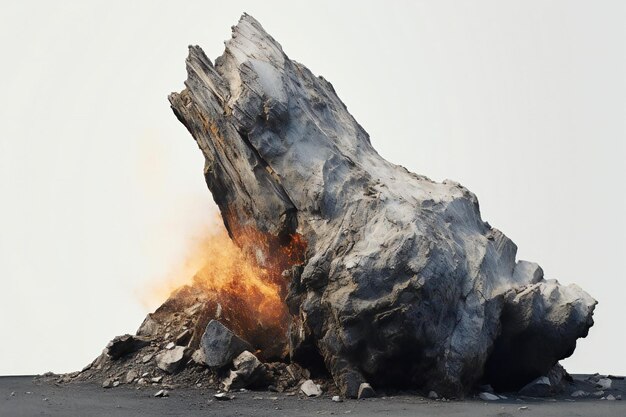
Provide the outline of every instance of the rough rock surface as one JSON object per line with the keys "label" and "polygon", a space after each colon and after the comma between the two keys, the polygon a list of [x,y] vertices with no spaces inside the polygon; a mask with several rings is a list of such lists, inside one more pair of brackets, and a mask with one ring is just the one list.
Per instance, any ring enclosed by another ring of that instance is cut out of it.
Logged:
{"label": "rough rock surface", "polygon": [[247,350],[253,350],[248,342],[242,339],[221,323],[215,320],[210,320],[202,337],[201,345],[205,358],[205,362],[210,368],[217,369],[230,365],[234,358],[238,355]]}
{"label": "rough rock surface", "polygon": [[140,336],[126,335],[116,337],[111,341],[108,344],[105,349],[106,354],[113,359],[118,359],[124,356],[137,351],[150,343],[148,340]]}
{"label": "rough rock surface", "polygon": [[[302,362],[318,356],[346,397],[356,397],[360,383],[433,389],[447,396],[462,395],[482,380],[498,389],[506,375],[517,389],[537,377],[545,375],[558,360],[572,354],[577,338],[587,335],[596,301],[575,285],[564,286],[543,277],[543,271],[536,264],[516,260],[516,244],[481,219],[477,197],[455,181],[435,182],[386,161],[375,151],[366,132],[349,113],[330,83],[287,57],[279,44],[251,17],[245,14],[234,28],[223,55],[213,64],[198,46],[189,47],[186,88],[168,97],[175,114],[191,133],[205,157],[204,175],[233,241],[258,255],[260,264],[274,255],[266,248],[287,245],[292,236],[302,236],[307,246],[304,260],[287,271],[287,302],[293,315],[289,334],[291,359]],[[272,245],[261,245],[249,238],[250,230],[263,235]]]}
{"label": "rough rock surface", "polygon": [[158,367],[164,371],[170,374],[175,373],[181,369],[186,359],[186,348],[181,346],[177,346],[170,349],[161,352],[157,354],[155,359]]}
{"label": "rough rock surface", "polygon": [[259,361],[257,357],[248,351],[244,351],[233,360],[233,364],[234,370],[231,370],[228,376],[222,381],[223,389],[227,391],[240,388],[252,388],[265,385],[261,383],[268,380],[267,369],[265,365]]}

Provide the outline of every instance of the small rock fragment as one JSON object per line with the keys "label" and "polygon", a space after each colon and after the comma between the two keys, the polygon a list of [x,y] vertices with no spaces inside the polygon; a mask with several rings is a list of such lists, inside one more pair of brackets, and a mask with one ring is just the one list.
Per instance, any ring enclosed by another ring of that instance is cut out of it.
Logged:
{"label": "small rock fragment", "polygon": [[182,366],[185,360],[185,356],[186,348],[184,347],[178,346],[170,350],[163,351],[156,355],[157,366],[164,371],[170,374],[176,373]]}
{"label": "small rock fragment", "polygon": [[236,397],[235,396],[229,395],[227,393],[221,392],[223,393],[218,393],[214,395],[214,397],[216,400],[223,401],[227,401],[232,400]]}
{"label": "small rock fragment", "polygon": [[125,376],[124,378],[124,382],[127,384],[129,384],[133,382],[138,376],[138,372],[135,370],[129,370]]}
{"label": "small rock fragment", "polygon": [[608,395],[604,398],[607,400],[613,401],[616,400],[616,397],[611,394]]}
{"label": "small rock fragment", "polygon": [[125,335],[116,337],[108,343],[105,349],[106,354],[112,359],[115,360],[134,352],[144,347],[149,344],[149,340],[145,338],[129,335]]}
{"label": "small rock fragment", "polygon": [[359,387],[358,394],[357,398],[360,399],[371,398],[376,396],[376,394],[374,390],[369,383],[361,383]]}
{"label": "small rock fragment", "polygon": [[596,397],[600,397],[604,395],[604,391],[600,390],[601,391],[597,391],[592,394],[592,395]]}
{"label": "small rock fragment", "polygon": [[104,388],[109,388],[113,387],[113,379],[109,378],[108,378],[103,381],[102,386]]}
{"label": "small rock fragment", "polygon": [[575,398],[582,397],[586,397],[590,395],[590,393],[582,390],[578,390],[571,393],[570,396]]}
{"label": "small rock fragment", "polygon": [[334,402],[343,402],[343,401],[340,396],[336,396],[338,395],[334,396],[333,395],[332,400]]}
{"label": "small rock fragment", "polygon": [[302,393],[309,397],[317,397],[321,395],[322,394],[322,390],[320,386],[313,381],[309,379],[310,380],[307,380],[301,385],[300,390]]}
{"label": "small rock fragment", "polygon": [[160,383],[162,381],[163,377],[164,376],[159,376],[151,378],[151,382],[156,383]]}
{"label": "small rock fragment", "polygon": [[154,394],[154,397],[167,397],[169,396],[169,392],[167,390],[161,389],[163,390],[159,390],[158,392]]}
{"label": "small rock fragment", "polygon": [[10,396],[14,396],[17,394],[14,392],[15,391],[11,392]]}
{"label": "small rock fragment", "polygon": [[518,410],[522,411],[524,410],[528,410],[528,406],[520,406],[522,407],[518,407]]}
{"label": "small rock fragment", "polygon": [[495,401],[500,400],[500,397],[497,395],[487,392],[482,392],[479,394],[479,398],[485,401]]}
{"label": "small rock fragment", "polygon": [[596,382],[596,386],[601,389],[604,390],[610,389],[612,385],[612,380],[608,378],[601,378]]}
{"label": "small rock fragment", "polygon": [[165,347],[166,350],[170,350],[172,349],[177,345],[174,342],[169,342]]}
{"label": "small rock fragment", "polygon": [[112,387],[116,387],[120,385],[120,381],[117,380],[112,383]]}
{"label": "small rock fragment", "polygon": [[144,363],[144,364],[149,362],[153,359],[154,355],[153,353],[151,353],[144,355],[142,358],[142,363]]}
{"label": "small rock fragment", "polygon": [[431,390],[428,394],[428,396],[427,397],[432,400],[435,400],[439,398],[438,394],[434,391]]}

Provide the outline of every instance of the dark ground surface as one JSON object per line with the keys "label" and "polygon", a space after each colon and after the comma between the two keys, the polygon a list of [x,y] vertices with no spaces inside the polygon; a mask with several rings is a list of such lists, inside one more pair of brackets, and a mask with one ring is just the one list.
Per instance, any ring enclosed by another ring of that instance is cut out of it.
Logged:
{"label": "dark ground surface", "polygon": [[[507,400],[488,402],[475,399],[467,399],[463,401],[434,401],[413,395],[401,395],[362,400],[348,400],[338,403],[332,402],[330,396],[310,399],[281,393],[248,391],[235,393],[235,399],[228,401],[218,401],[213,398],[214,390],[199,388],[180,388],[171,390],[168,398],[156,398],[152,396],[161,388],[152,386],[138,389],[134,386],[124,385],[106,390],[93,383],[57,384],[34,379],[30,376],[0,377],[0,417],[61,416],[65,417],[166,416],[291,416],[343,415],[356,416],[535,416],[626,416],[626,401],[609,401],[596,398],[574,399],[567,396],[550,399],[517,398],[509,395]],[[622,395],[626,394],[626,384],[624,380],[613,380],[613,389],[607,390],[605,394]],[[576,376],[581,389],[590,388],[582,380],[585,376]]]}

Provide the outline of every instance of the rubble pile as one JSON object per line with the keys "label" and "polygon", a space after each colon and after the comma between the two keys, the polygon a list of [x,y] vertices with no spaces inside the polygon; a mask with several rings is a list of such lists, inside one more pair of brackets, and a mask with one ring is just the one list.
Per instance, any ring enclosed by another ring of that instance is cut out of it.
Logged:
{"label": "rubble pile", "polygon": [[[286,363],[285,357],[277,358],[275,346],[269,355],[253,347],[251,343],[237,335],[232,329],[249,331],[250,324],[242,321],[245,315],[233,314],[241,310],[225,309],[215,296],[198,287],[184,286],[173,293],[167,301],[153,313],[148,315],[135,334],[115,337],[95,360],[81,371],[59,377],[58,382],[90,381],[102,384],[103,388],[113,388],[122,384],[169,389],[182,386],[230,391],[242,389],[270,389],[277,392],[298,391],[299,387],[311,377],[310,372],[294,363]],[[324,375],[320,375],[323,386],[334,392]],[[266,343],[266,338],[256,338],[257,343]],[[248,332],[254,336],[261,332],[259,328],[258,332]]]}

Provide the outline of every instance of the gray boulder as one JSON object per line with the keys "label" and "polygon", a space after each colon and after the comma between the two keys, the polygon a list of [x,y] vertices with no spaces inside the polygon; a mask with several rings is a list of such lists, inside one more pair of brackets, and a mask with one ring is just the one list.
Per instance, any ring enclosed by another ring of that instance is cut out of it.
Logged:
{"label": "gray boulder", "polygon": [[[436,182],[384,160],[372,146],[369,136],[350,114],[329,82],[312,74],[305,66],[289,59],[280,46],[255,19],[245,14],[234,28],[224,54],[213,63],[197,45],[188,49],[186,89],[168,97],[175,115],[191,133],[205,157],[204,175],[232,239],[277,275],[267,278],[277,283],[289,282],[284,290],[292,318],[288,335],[291,359],[309,367],[322,366],[329,370],[344,396],[355,398],[362,383],[369,382],[376,386],[399,385],[454,396],[465,394],[482,381],[497,389],[518,388],[547,373],[559,360],[572,354],[577,338],[587,335],[596,301],[575,285],[566,286],[545,278],[539,265],[516,260],[517,245],[481,218],[477,197],[455,181]],[[224,366],[238,353],[225,349],[208,349],[207,364]]]}
{"label": "gray boulder", "polygon": [[213,369],[220,369],[228,366],[232,363],[233,359],[244,351],[254,350],[249,343],[242,339],[217,320],[211,320],[207,325],[201,340],[201,348],[203,351],[206,364]]}

